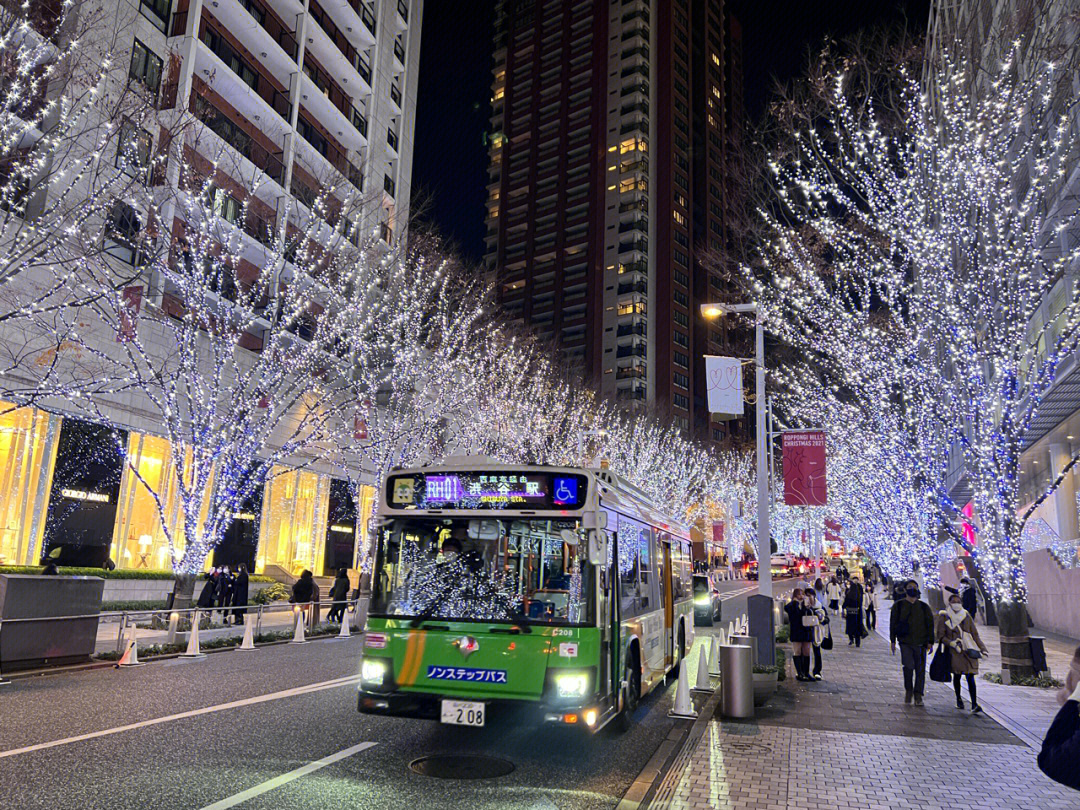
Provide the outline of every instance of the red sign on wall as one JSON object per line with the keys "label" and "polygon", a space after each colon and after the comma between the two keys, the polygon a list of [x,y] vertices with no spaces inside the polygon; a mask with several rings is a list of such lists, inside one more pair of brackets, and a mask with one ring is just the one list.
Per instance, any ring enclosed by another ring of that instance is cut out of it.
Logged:
{"label": "red sign on wall", "polygon": [[827,501],[826,458],[826,435],[824,430],[795,430],[782,432],[782,454],[785,504],[791,506],[824,506]]}

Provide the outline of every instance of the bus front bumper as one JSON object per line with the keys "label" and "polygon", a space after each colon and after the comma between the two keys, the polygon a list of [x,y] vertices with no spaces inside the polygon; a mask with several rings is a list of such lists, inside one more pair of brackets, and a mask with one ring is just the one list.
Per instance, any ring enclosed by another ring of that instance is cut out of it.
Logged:
{"label": "bus front bumper", "polygon": [[425,693],[401,692],[371,692],[360,689],[358,696],[358,712],[366,714],[374,714],[434,720],[440,720],[442,700],[469,700],[485,703],[485,721],[497,716],[512,716],[523,722],[535,725],[543,723],[557,725],[580,726],[593,731],[605,714],[602,706],[595,702],[581,706],[550,705],[542,701],[491,699],[476,700],[475,698]]}

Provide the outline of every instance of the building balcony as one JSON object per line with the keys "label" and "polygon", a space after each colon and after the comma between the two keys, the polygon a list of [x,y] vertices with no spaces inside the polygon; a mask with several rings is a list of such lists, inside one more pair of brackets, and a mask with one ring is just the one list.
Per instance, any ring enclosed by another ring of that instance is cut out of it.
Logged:
{"label": "building balcony", "polygon": [[648,224],[647,220],[641,219],[640,219],[629,222],[625,222],[620,224],[618,231],[620,234],[632,232],[639,232],[645,234],[648,232]]}
{"label": "building balcony", "polygon": [[617,401],[644,401],[645,397],[645,390],[640,388],[620,388],[616,394]]}
{"label": "building balcony", "polygon": [[619,358],[631,357],[644,358],[646,357],[646,347],[643,345],[637,345],[633,346],[621,346],[616,349],[616,357]]}
{"label": "building balcony", "polygon": [[634,336],[643,337],[647,336],[647,330],[645,324],[620,324],[617,328],[617,337],[630,337]]}
{"label": "building balcony", "polygon": [[633,252],[635,251],[648,254],[648,241],[645,237],[632,240],[619,242],[618,253],[620,254]]}
{"label": "building balcony", "polygon": [[271,151],[255,140],[231,115],[220,108],[205,96],[193,94],[191,108],[194,115],[210,130],[270,178],[280,185],[284,183],[284,157],[282,151]]}
{"label": "building balcony", "polygon": [[644,379],[646,376],[646,369],[642,366],[629,366],[631,367],[617,369],[616,374],[616,380],[633,379]]}
{"label": "building balcony", "polygon": [[631,283],[625,283],[618,286],[617,295],[624,295],[632,293],[647,294],[648,290],[647,282],[633,282]]}

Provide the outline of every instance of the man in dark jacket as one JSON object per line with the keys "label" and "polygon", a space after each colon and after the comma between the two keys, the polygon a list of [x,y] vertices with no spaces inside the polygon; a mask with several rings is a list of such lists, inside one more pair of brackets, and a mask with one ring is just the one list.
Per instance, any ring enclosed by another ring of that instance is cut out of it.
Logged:
{"label": "man in dark jacket", "polygon": [[1061,697],[1065,702],[1047,733],[1038,760],[1039,768],[1052,779],[1073,789],[1080,790],[1080,724],[1080,648],[1077,648]]}
{"label": "man in dark jacket", "polygon": [[331,608],[327,615],[328,622],[336,622],[340,623],[343,620],[346,607],[346,602],[350,584],[347,573],[346,567],[342,567],[337,570],[337,575],[330,591],[330,598],[333,603]]}
{"label": "man in dark jacket", "polygon": [[233,617],[236,624],[241,624],[246,611],[249,595],[249,576],[246,564],[242,563],[239,566],[237,575],[233,583],[232,592]]}
{"label": "man in dark jacket", "polygon": [[905,703],[913,702],[918,706],[922,706],[925,682],[926,658],[934,640],[934,617],[931,607],[920,600],[920,592],[916,580],[908,580],[905,585],[905,598],[894,603],[890,615],[890,638],[892,651],[895,655],[897,640],[900,644],[905,688]]}
{"label": "man in dark jacket", "polygon": [[963,607],[972,617],[974,621],[977,617],[978,603],[976,587],[966,575],[961,580],[961,588],[960,593]]}

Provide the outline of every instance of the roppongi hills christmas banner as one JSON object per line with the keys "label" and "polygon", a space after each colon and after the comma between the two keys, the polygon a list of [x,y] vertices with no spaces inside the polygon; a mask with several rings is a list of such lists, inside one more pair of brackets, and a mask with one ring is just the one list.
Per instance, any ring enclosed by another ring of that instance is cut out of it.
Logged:
{"label": "roppongi hills christmas banner", "polygon": [[826,454],[826,435],[825,430],[785,430],[782,435],[782,456],[785,504],[789,506],[824,506],[827,502]]}

